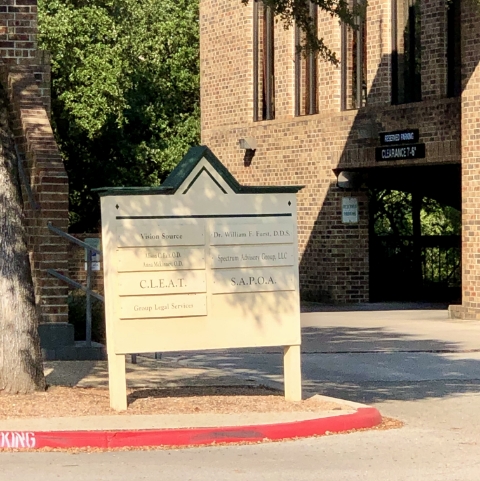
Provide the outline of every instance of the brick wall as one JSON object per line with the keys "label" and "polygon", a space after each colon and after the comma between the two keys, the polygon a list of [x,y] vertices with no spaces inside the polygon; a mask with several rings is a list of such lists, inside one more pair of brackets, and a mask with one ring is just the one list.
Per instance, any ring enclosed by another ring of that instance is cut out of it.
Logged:
{"label": "brick wall", "polygon": [[[422,1],[422,88],[425,100],[419,103],[391,106],[391,0],[369,0],[367,21],[367,79],[368,93],[367,108],[341,112],[341,68],[323,62],[319,62],[319,114],[310,116],[294,117],[294,31],[277,24],[275,30],[276,118],[270,121],[252,122],[252,6],[218,0],[201,0],[201,74],[202,140],[227,166],[242,184],[302,184],[306,186],[298,195],[299,223],[300,274],[302,295],[307,298],[337,302],[368,301],[369,252],[368,233],[368,202],[365,190],[344,192],[337,187],[334,169],[378,168],[374,154],[379,132],[414,127],[420,129],[421,141],[426,144],[426,159],[390,162],[388,166],[431,165],[461,162],[461,100],[446,98],[444,37],[438,38],[445,22],[445,0]],[[341,28],[337,19],[320,13],[319,29],[328,44],[340,53]],[[341,200],[345,195],[358,197],[360,221],[358,225],[346,225],[341,223]],[[247,162],[237,140],[246,137],[255,137],[258,147],[251,162]]]}
{"label": "brick wall", "polygon": [[35,63],[37,52],[36,40],[37,30],[37,0],[2,0],[0,7],[0,54],[3,64],[10,65],[31,65]]}
{"label": "brick wall", "polygon": [[438,98],[445,95],[447,87],[447,58],[445,53],[447,45],[447,37],[445,34],[447,27],[447,17],[445,5],[446,1],[428,0],[422,0],[422,15],[421,19],[422,37],[429,38],[428,42],[422,45],[422,99],[425,100]]}
{"label": "brick wall", "polygon": [[39,90],[39,94],[44,105],[47,115],[50,120],[51,112],[51,57],[48,52],[37,50],[35,62],[33,66],[33,74]]}
{"label": "brick wall", "polygon": [[480,150],[480,138],[478,128],[479,123],[480,73],[479,65],[480,61],[480,35],[479,6],[472,1],[468,0],[462,2],[462,68],[463,72],[462,95],[462,289],[463,293],[462,306],[451,306],[450,310],[452,317],[475,319],[480,319],[480,177],[479,172]]}
{"label": "brick wall", "polygon": [[7,89],[10,103],[10,120],[16,144],[24,161],[23,166],[28,178],[36,205],[32,206],[29,201],[25,185],[22,185],[28,240],[36,298],[40,308],[42,322],[68,322],[67,302],[67,289],[64,284],[47,274],[45,270],[52,268],[68,272],[66,242],[50,232],[46,223],[51,222],[57,227],[66,231],[68,227],[68,181],[61,156],[55,141],[49,120],[50,108],[50,59],[47,53],[38,51],[36,42],[37,30],[37,0],[3,0],[0,5],[0,79],[3,85]]}

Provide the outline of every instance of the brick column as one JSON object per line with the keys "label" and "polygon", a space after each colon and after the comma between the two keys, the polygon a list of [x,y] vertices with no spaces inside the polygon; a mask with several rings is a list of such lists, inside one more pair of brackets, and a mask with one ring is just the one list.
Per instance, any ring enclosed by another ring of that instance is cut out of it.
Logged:
{"label": "brick column", "polygon": [[480,160],[479,111],[480,85],[480,29],[480,7],[472,0],[463,0],[462,5],[462,90],[462,117],[461,121],[462,135],[462,300],[462,306],[450,306],[450,317],[470,319],[480,319],[480,179],[479,170]]}
{"label": "brick column", "polygon": [[16,66],[10,68],[8,80],[15,141],[25,158],[24,167],[29,174],[30,182],[37,208],[31,205],[24,189],[24,209],[26,214],[27,228],[33,273],[36,299],[41,308],[42,322],[68,322],[68,313],[66,300],[67,294],[66,286],[45,273],[47,269],[54,268],[68,273],[66,242],[48,230],[47,225],[49,221],[62,230],[68,230],[68,180],[60,153],[56,144],[53,134],[33,72],[34,68],[26,66]]}
{"label": "brick column", "polygon": [[68,325],[67,286],[48,275],[46,269],[53,268],[68,273],[66,241],[51,233],[46,226],[49,221],[64,231],[68,228],[68,178],[49,122],[50,104],[50,59],[47,53],[37,51],[37,0],[3,0],[0,5],[0,74],[3,85],[7,88],[10,102],[10,117],[16,144],[24,158],[23,164],[31,187],[36,205],[31,205],[24,185],[22,184],[28,241],[37,306],[40,306],[42,347],[49,349],[73,345],[73,326]]}

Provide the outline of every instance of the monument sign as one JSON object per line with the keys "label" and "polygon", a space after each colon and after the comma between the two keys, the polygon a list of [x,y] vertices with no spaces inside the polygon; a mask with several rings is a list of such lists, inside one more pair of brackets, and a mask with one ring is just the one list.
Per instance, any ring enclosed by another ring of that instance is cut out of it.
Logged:
{"label": "monument sign", "polygon": [[117,410],[127,409],[125,366],[125,354],[139,353],[269,346],[284,346],[285,397],[290,400],[301,400],[300,343],[300,320],[296,210],[296,194],[301,187],[291,186],[241,186],[206,146],[191,149],[161,186],[153,188],[106,188],[97,190],[101,197],[108,363],[111,407]]}

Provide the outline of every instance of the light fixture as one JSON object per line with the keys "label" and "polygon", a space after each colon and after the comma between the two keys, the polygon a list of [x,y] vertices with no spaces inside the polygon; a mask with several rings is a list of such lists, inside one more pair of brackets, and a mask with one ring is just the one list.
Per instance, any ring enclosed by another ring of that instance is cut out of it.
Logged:
{"label": "light fixture", "polygon": [[340,171],[337,176],[337,187],[343,189],[353,189],[358,188],[361,181],[361,177],[357,172],[349,171]]}
{"label": "light fixture", "polygon": [[255,138],[249,137],[245,137],[247,138],[242,138],[238,140],[239,146],[241,149],[246,150],[250,150],[255,151],[257,148],[257,142]]}

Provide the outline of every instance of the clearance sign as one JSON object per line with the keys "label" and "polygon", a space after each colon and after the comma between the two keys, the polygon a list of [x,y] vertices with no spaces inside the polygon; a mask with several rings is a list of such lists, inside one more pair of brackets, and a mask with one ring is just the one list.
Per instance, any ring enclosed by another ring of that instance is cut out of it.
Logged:
{"label": "clearance sign", "polygon": [[425,144],[421,143],[418,143],[419,137],[419,133],[418,129],[411,129],[407,130],[388,132],[384,132],[380,134],[380,140],[383,147],[377,147],[375,152],[376,156],[376,161],[388,161],[425,158]]}
{"label": "clearance sign", "polygon": [[386,147],[382,147],[376,148],[376,161],[389,161],[393,160],[416,159],[425,158],[425,144],[412,144],[414,145],[401,146],[403,145],[398,145]]}

